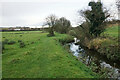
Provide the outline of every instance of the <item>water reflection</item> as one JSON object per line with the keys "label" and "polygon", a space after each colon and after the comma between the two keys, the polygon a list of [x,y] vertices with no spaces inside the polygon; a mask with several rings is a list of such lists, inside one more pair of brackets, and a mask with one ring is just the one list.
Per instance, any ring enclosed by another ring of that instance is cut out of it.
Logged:
{"label": "water reflection", "polygon": [[87,49],[84,49],[79,45],[74,44],[80,41],[76,39],[78,38],[74,38],[75,42],[71,43],[69,43],[71,52],[72,52],[74,56],[75,56],[81,61],[87,65],[89,66],[93,63],[92,62],[96,63],[94,64],[98,66],[98,68],[101,68],[99,70],[103,69],[107,69],[106,70],[108,73],[108,78],[116,78],[120,80],[120,67],[118,63],[118,65],[115,63],[111,61],[110,61],[103,56],[97,55],[99,54],[93,51],[91,51]]}

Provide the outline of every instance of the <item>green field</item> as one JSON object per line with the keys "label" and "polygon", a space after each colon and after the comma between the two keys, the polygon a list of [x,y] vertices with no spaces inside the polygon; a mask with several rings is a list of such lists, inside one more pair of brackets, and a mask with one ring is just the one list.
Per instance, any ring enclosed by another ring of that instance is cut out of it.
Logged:
{"label": "green field", "polygon": [[113,27],[109,27],[105,30],[104,34],[106,34],[112,37],[118,37],[118,26],[111,26]]}
{"label": "green field", "polygon": [[[58,39],[67,37],[68,35],[56,33],[54,37],[47,37],[47,34],[49,33],[42,33],[38,31],[31,31],[27,32],[23,31],[25,32],[3,32],[2,35],[3,39],[2,37],[3,42],[6,39],[14,41],[16,41],[16,43],[12,45],[5,44],[5,50],[3,51],[2,58],[2,74],[3,78],[92,78],[99,77],[94,73],[85,65],[76,59],[76,57],[72,56],[72,54],[67,51],[58,41]],[[20,48],[19,45],[18,40],[22,40],[25,44],[26,45],[24,48]]]}

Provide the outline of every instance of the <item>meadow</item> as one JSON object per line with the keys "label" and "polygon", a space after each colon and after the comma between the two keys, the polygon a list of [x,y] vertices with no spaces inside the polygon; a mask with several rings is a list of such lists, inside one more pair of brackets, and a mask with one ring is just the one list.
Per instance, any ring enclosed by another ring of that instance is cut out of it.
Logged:
{"label": "meadow", "polygon": [[118,33],[119,29],[117,24],[116,26],[114,26],[106,28],[105,32],[103,33],[109,35],[111,37],[117,37],[118,39]]}
{"label": "meadow", "polygon": [[[47,34],[49,33],[43,33],[40,31],[18,31],[14,32],[2,32],[2,41],[8,39],[8,43],[9,41],[13,41],[16,43],[12,44],[5,44],[4,47],[5,49],[3,50],[2,59],[2,77],[5,78],[96,78],[99,76],[96,74],[84,64],[76,59],[66,48],[65,49],[61,43],[60,45],[59,39],[68,37],[68,35],[67,34],[63,34],[55,33],[55,36],[53,37],[47,37]],[[20,41],[24,42],[24,45],[26,46],[20,47]]]}

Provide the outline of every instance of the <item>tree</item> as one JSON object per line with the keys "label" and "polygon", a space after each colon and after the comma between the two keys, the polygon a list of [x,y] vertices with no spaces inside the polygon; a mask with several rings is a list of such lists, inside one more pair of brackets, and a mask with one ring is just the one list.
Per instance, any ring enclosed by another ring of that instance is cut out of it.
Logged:
{"label": "tree", "polygon": [[46,19],[46,23],[49,27],[49,32],[48,36],[54,36],[54,29],[57,19],[57,17],[53,14],[49,15]]}
{"label": "tree", "polygon": [[70,21],[65,18],[66,17],[61,17],[58,21],[57,19],[56,27],[55,28],[56,32],[63,33],[67,33],[67,32],[69,28],[70,26],[71,28],[71,24]]}
{"label": "tree", "polygon": [[81,13],[82,15],[86,20],[88,22],[90,26],[89,27],[89,32],[90,34],[96,36],[94,37],[100,36],[100,35],[105,29],[105,27],[101,24],[104,24],[105,20],[111,15],[108,14],[108,10],[104,10],[103,7],[102,3],[100,2],[89,2],[89,6],[91,6],[91,10],[80,11],[80,15]]}

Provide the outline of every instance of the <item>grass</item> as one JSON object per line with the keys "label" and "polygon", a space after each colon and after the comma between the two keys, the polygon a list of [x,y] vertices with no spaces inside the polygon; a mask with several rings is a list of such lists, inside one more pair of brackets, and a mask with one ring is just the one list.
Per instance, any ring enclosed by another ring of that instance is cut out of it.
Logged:
{"label": "grass", "polygon": [[105,34],[111,37],[118,37],[118,26],[111,26],[113,27],[109,27],[105,30],[104,34]]}
{"label": "grass", "polygon": [[[56,33],[55,35],[57,36],[53,37],[47,37],[47,34],[49,33],[42,33],[38,31],[37,32],[33,31],[27,32],[3,32],[2,35],[4,38],[1,39],[3,40],[7,39],[9,40],[16,41],[16,43],[12,45],[5,45],[5,49],[3,54],[2,55],[2,74],[3,78],[96,78],[99,76],[94,73],[85,65],[79,61],[66,50],[62,47],[62,46],[58,41],[58,39],[63,38],[68,36],[64,34],[60,34]],[[24,48],[20,48],[19,45],[18,40],[22,40],[25,44],[26,45]]]}
{"label": "grass", "polygon": [[106,32],[102,33],[100,37],[96,38],[95,38],[89,42],[88,48],[91,49],[93,49],[97,51],[101,54],[106,56],[108,59],[115,60],[120,60],[120,55],[118,51],[118,46],[119,48],[118,41],[118,26],[111,26],[113,27],[109,27],[104,31]]}

